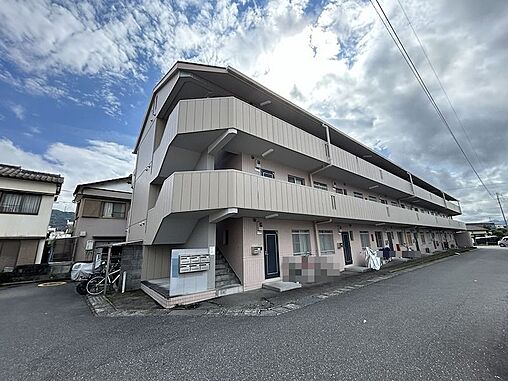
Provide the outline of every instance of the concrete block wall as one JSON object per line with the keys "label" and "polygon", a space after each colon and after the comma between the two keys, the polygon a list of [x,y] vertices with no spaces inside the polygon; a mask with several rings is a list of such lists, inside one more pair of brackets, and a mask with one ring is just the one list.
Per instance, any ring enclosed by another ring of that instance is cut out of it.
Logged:
{"label": "concrete block wall", "polygon": [[140,289],[141,283],[141,273],[143,257],[143,245],[128,245],[123,247],[122,246],[121,263],[121,273],[126,272],[126,290],[128,291]]}

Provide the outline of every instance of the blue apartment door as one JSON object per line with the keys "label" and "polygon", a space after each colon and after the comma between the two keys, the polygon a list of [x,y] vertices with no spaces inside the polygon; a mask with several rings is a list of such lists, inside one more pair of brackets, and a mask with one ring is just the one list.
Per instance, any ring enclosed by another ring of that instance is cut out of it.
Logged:
{"label": "blue apartment door", "polygon": [[278,277],[280,276],[279,265],[278,239],[277,231],[264,231],[264,250],[265,274],[265,278],[268,279]]}
{"label": "blue apartment door", "polygon": [[349,233],[347,232],[342,232],[342,239],[343,249],[344,253],[345,265],[349,265],[353,263],[351,249]]}

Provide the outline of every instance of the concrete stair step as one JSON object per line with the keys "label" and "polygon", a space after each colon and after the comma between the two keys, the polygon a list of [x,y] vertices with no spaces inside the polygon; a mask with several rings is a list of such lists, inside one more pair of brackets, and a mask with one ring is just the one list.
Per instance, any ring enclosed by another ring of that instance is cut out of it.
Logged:
{"label": "concrete stair step", "polygon": [[218,276],[227,275],[231,274],[234,275],[230,269],[224,269],[220,270],[216,270],[215,275]]}
{"label": "concrete stair step", "polygon": [[237,286],[242,286],[237,282],[216,282],[216,289],[221,289],[221,288]]}
{"label": "concrete stair step", "polygon": [[215,280],[217,281],[215,282],[226,281],[236,281],[236,276],[235,276],[232,274],[227,274],[223,275],[216,275]]}

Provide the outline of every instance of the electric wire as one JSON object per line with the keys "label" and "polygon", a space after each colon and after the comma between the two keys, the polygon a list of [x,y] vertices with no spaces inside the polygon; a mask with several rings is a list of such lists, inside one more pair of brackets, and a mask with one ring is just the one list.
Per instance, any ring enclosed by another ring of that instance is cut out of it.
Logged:
{"label": "electric wire", "polygon": [[412,23],[410,20],[408,15],[400,0],[397,1],[405,17],[407,22],[411,29],[421,49],[423,54],[433,73],[457,121],[459,125],[464,133],[467,140],[479,164],[484,170],[484,166],[481,161],[472,143],[469,135],[457,113],[455,108],[452,103],[450,98],[434,66],[431,61],[429,56]]}
{"label": "electric wire", "polygon": [[[401,54],[429,100],[441,120],[451,135],[465,159],[473,171],[480,182],[491,198],[495,198],[484,182],[467,155],[461,145],[433,97],[420,74],[391,23],[378,0],[369,0],[398,49]],[[374,2],[378,5],[379,9],[375,6]]]}

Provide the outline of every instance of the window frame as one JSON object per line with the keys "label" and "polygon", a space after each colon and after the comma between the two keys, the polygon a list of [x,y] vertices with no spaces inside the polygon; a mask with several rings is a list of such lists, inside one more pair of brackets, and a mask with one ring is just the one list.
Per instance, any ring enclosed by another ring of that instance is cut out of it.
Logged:
{"label": "window frame", "polygon": [[324,183],[317,181],[313,181],[313,188],[322,190],[327,191],[328,191],[328,185],[325,183]]}
{"label": "window frame", "polygon": [[[320,247],[320,254],[325,255],[331,255],[335,254],[335,250],[334,237],[333,230],[329,229],[324,229],[326,230],[319,230],[318,232],[318,236]],[[331,240],[327,243],[331,243],[331,244],[330,248],[325,250],[323,249],[324,245],[322,239],[322,237],[330,238]]]}
{"label": "window frame", "polygon": [[[127,203],[118,201],[102,201],[101,203],[101,207],[100,218],[111,219],[125,219],[127,214]],[[123,210],[121,215],[115,215],[115,205],[123,205]],[[111,212],[111,216],[107,215],[104,214],[106,204],[112,204]]]}
{"label": "window frame", "polygon": [[[312,251],[311,247],[310,230],[302,229],[293,229],[291,233],[292,235],[293,256],[307,256],[311,255],[311,251]],[[308,251],[295,251],[295,236],[298,237],[298,243],[300,247],[300,250],[301,250],[302,246],[300,240],[300,239],[303,235],[307,240]]]}
{"label": "window frame", "polygon": [[[0,190],[0,214],[4,214],[27,215],[38,215],[40,211],[40,208],[42,200],[42,194],[28,192],[24,192],[9,190]],[[9,210],[3,210],[3,200],[6,195],[17,195],[21,196],[19,205],[16,205],[17,210],[13,211]],[[26,197],[37,197],[36,206],[34,211],[30,211],[28,212],[23,210],[25,202]]]}
{"label": "window frame", "polygon": [[302,185],[305,186],[305,180],[304,178],[293,175],[288,174],[288,182],[298,185]]}
{"label": "window frame", "polygon": [[[370,233],[367,231],[361,231],[359,232],[360,238],[360,244],[363,251],[366,247],[367,247],[371,248]],[[366,236],[366,241],[368,242],[368,246],[364,246],[364,240]]]}
{"label": "window frame", "polygon": [[362,199],[363,201],[364,196],[363,198],[363,193],[355,191],[353,193],[353,197],[360,199]]}
{"label": "window frame", "polygon": [[[275,179],[275,172],[270,170],[261,168],[260,170],[260,174],[262,177]],[[271,176],[266,176],[269,175]]]}

